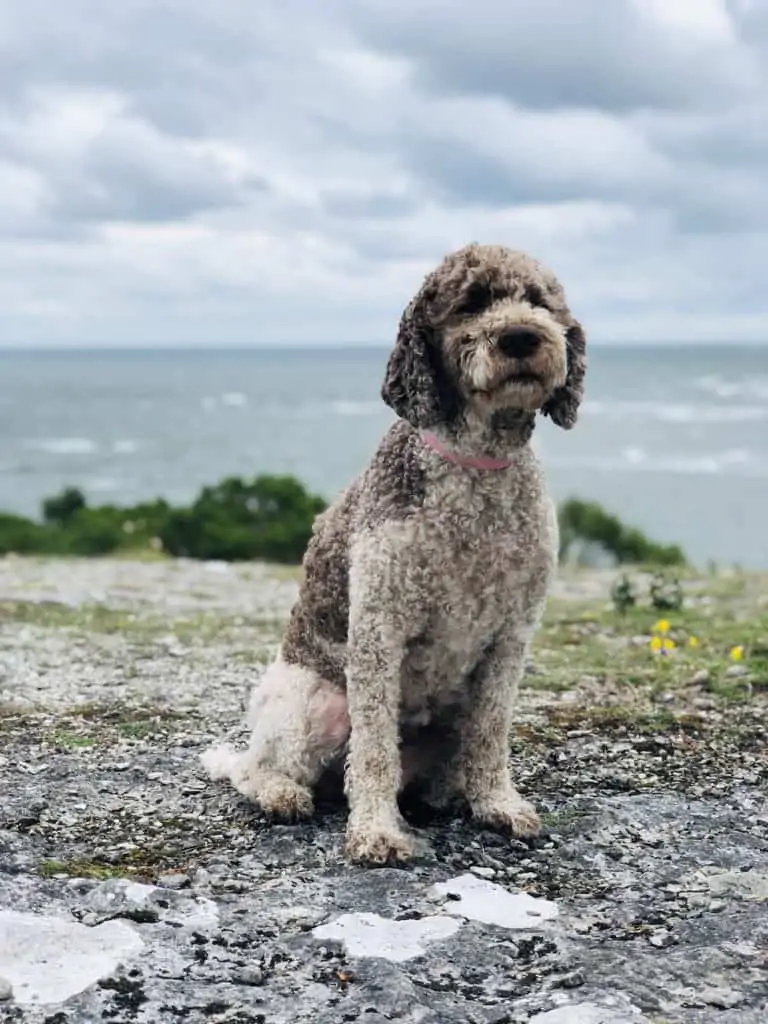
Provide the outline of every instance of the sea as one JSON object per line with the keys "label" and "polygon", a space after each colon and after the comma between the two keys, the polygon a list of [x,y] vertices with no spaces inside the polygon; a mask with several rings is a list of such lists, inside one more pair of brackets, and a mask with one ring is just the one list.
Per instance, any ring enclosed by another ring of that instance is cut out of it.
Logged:
{"label": "sea", "polygon": [[[126,503],[161,496],[177,504],[191,500],[202,486],[234,474],[293,473],[315,492],[330,500],[364,466],[393,417],[379,396],[388,351],[360,346],[347,349],[0,351],[0,510],[37,516],[42,499],[71,484],[82,488],[91,503]],[[542,419],[534,436],[555,499],[575,496],[596,501],[658,541],[679,543],[694,564],[768,568],[768,347],[706,346],[604,346],[591,348],[586,398],[578,425],[569,433]]]}

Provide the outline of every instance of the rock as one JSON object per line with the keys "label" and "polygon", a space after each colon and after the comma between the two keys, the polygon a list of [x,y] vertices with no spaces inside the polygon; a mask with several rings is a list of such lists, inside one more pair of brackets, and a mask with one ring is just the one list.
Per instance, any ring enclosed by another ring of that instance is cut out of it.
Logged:
{"label": "rock", "polygon": [[491,879],[495,877],[496,871],[492,868],[480,865],[470,865],[470,871],[476,876],[487,879]]}
{"label": "rock", "polygon": [[455,879],[433,886],[436,894],[450,897],[445,907],[448,913],[465,917],[475,921],[511,929],[537,928],[544,922],[556,917],[558,913],[557,905],[549,900],[535,898],[526,893],[511,893],[501,886],[467,873]]}
{"label": "rock", "polygon": [[698,999],[705,1005],[712,1006],[722,1010],[731,1009],[744,1003],[744,994],[728,988],[708,987],[697,992]]}
{"label": "rock", "polygon": [[710,681],[711,676],[709,670],[704,668],[697,671],[692,677],[691,682],[694,685],[707,685]]}
{"label": "rock", "polygon": [[350,956],[383,959],[398,963],[423,955],[428,944],[449,938],[459,930],[461,924],[449,918],[440,916],[425,917],[418,920],[392,921],[372,913],[354,913],[342,915],[326,925],[316,927],[312,933],[317,940],[327,939],[342,942]]}
{"label": "rock", "polygon": [[171,873],[158,876],[158,885],[164,888],[177,890],[189,887],[191,883],[188,875],[181,873]]}
{"label": "rock", "polygon": [[259,968],[245,968],[234,975],[233,980],[236,984],[255,987],[261,986],[264,981],[264,974]]}
{"label": "rock", "polygon": [[727,667],[725,674],[726,678],[734,679],[737,678],[743,678],[748,675],[748,671],[746,667],[742,665],[737,664]]}
{"label": "rock", "polygon": [[[697,697],[708,698],[707,709],[668,729],[653,717],[652,696],[642,684],[628,715],[610,712],[627,704],[629,692],[608,673],[580,678],[583,662],[574,659],[572,706],[537,686],[521,691],[519,727],[509,755],[514,778],[543,815],[551,834],[531,841],[478,829],[463,817],[406,810],[429,852],[409,867],[369,870],[351,866],[342,857],[347,808],[322,800],[311,820],[288,826],[269,822],[253,803],[202,775],[197,754],[222,735],[241,749],[247,742],[242,706],[296,594],[297,581],[282,583],[260,564],[234,565],[220,578],[190,561],[138,564],[108,560],[6,565],[0,558],[0,593],[29,599],[27,583],[78,605],[93,589],[137,613],[126,629],[107,634],[22,626],[3,630],[0,658],[12,670],[13,699],[30,702],[0,725],[0,906],[67,925],[53,952],[32,936],[29,946],[51,961],[27,967],[34,984],[56,984],[52,1004],[0,1003],[0,1019],[22,1024],[110,1021],[131,1024],[268,1021],[272,1024],[406,1021],[426,1024],[630,1024],[689,1020],[701,1024],[765,1024],[765,901],[768,890],[768,817],[763,789],[768,695],[756,685],[750,702],[728,701],[697,687],[674,689],[676,709],[690,713]],[[210,614],[227,618],[225,631],[180,632],[179,622]],[[19,995],[23,978],[6,958],[5,932],[0,939],[0,973]],[[184,638],[188,656],[179,658],[147,639],[156,634]],[[119,957],[115,936],[139,950]],[[78,953],[81,937],[102,947]]]}
{"label": "rock", "polygon": [[0,1002],[6,1002],[12,999],[13,995],[13,988],[10,982],[4,978],[0,976]]}
{"label": "rock", "polygon": [[18,1004],[63,1003],[111,973],[123,962],[132,958],[140,952],[144,944],[136,932],[125,922],[110,921],[92,928],[58,918],[16,911],[0,910],[0,947],[4,974],[12,986],[14,999]]}
{"label": "rock", "polygon": [[546,1012],[537,1014],[530,1019],[530,1024],[641,1024],[642,1019],[638,1013],[611,1008],[590,1003],[568,1004]]}

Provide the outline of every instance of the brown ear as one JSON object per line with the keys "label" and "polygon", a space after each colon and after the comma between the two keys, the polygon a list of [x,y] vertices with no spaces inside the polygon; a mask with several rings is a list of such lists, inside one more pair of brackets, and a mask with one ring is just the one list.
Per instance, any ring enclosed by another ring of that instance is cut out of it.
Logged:
{"label": "brown ear", "polygon": [[564,429],[571,429],[577,421],[579,407],[584,396],[584,382],[586,370],[586,337],[583,329],[577,320],[573,320],[566,332],[567,356],[567,373],[564,385],[558,389],[543,407],[542,412],[550,417],[556,424]]}
{"label": "brown ear", "polygon": [[411,302],[402,315],[395,345],[389,358],[381,394],[384,401],[401,417],[417,428],[422,429],[448,422],[455,418],[459,408],[459,395],[443,363],[437,342],[424,310],[425,297],[419,296]]}

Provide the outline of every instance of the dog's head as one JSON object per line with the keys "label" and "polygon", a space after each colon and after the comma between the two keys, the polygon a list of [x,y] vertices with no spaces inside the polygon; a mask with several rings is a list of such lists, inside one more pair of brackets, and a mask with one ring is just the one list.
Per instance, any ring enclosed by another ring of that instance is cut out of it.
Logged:
{"label": "dog's head", "polygon": [[586,363],[586,339],[580,324],[569,311],[562,288],[554,274],[528,255],[499,246],[472,244],[451,254],[427,276],[421,288],[403,313],[395,346],[389,359],[381,397],[397,414],[420,429],[453,422],[468,408],[485,419],[507,410],[540,411],[566,430],[574,425],[583,394]]}

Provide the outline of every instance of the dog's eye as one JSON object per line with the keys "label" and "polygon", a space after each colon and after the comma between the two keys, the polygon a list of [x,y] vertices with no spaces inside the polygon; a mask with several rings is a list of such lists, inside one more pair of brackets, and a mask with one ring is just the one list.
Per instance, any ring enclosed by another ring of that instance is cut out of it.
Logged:
{"label": "dog's eye", "polygon": [[543,291],[540,286],[533,284],[526,287],[524,295],[524,300],[534,307],[546,307],[546,303]]}
{"label": "dog's eye", "polygon": [[478,282],[475,282],[469,286],[463,299],[457,307],[455,312],[461,315],[475,315],[481,313],[490,306],[493,300],[493,296],[489,287]]}

